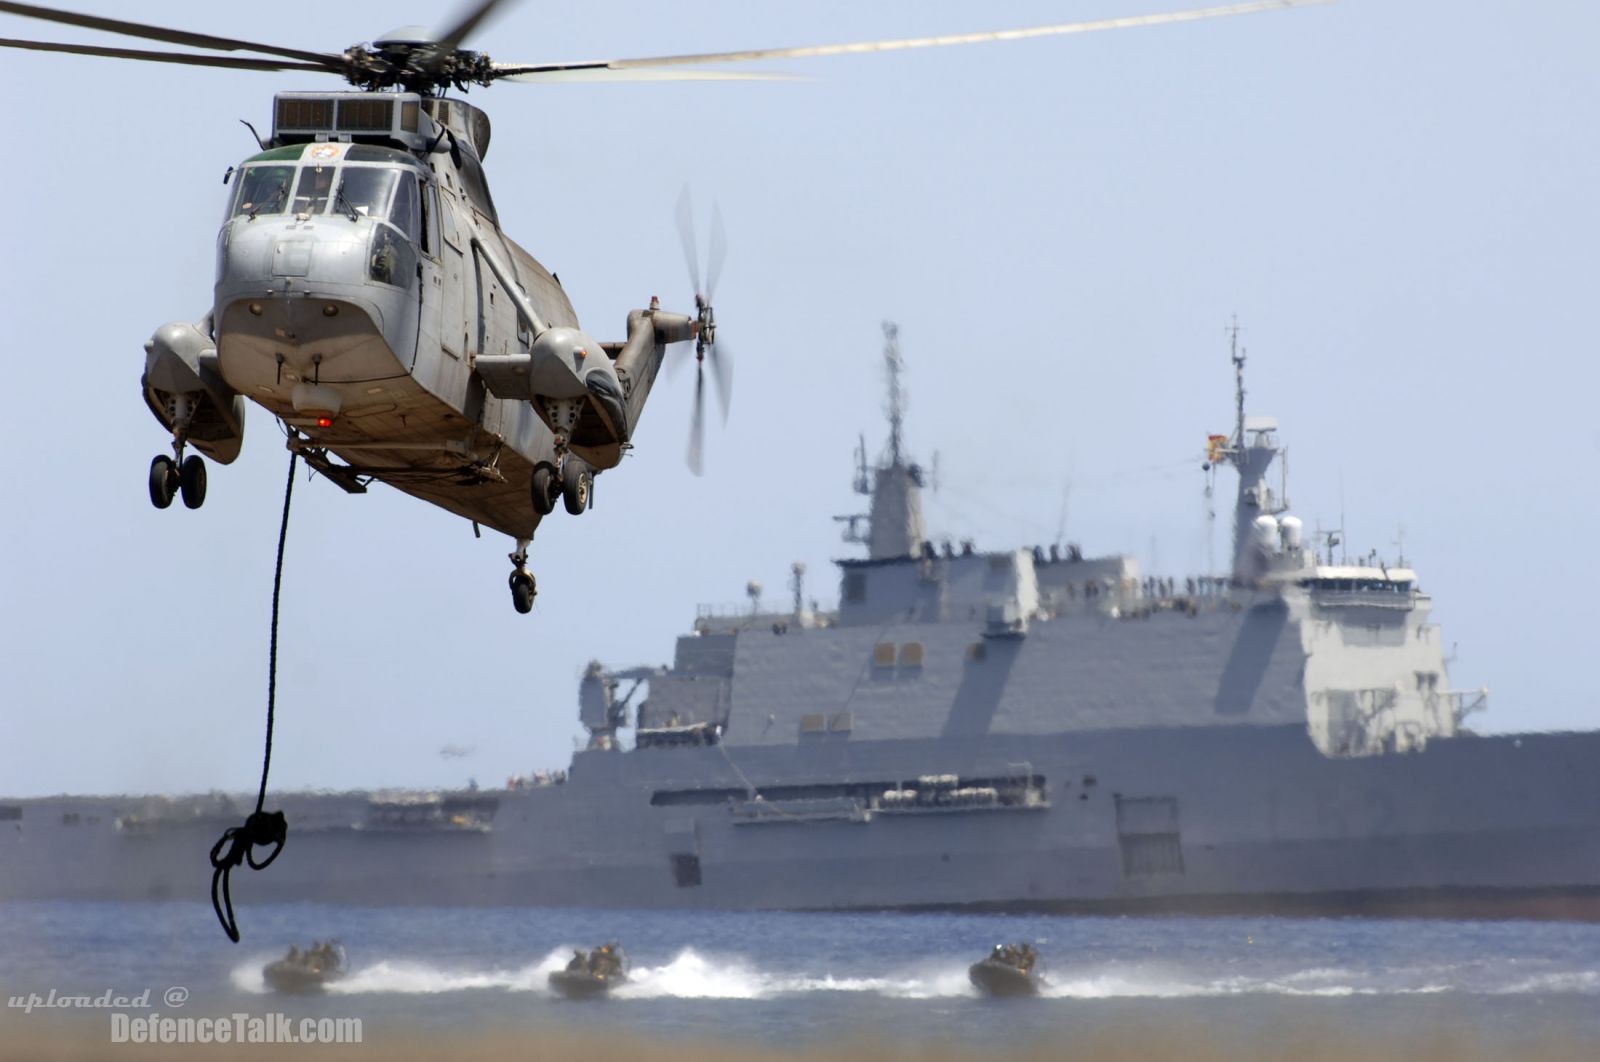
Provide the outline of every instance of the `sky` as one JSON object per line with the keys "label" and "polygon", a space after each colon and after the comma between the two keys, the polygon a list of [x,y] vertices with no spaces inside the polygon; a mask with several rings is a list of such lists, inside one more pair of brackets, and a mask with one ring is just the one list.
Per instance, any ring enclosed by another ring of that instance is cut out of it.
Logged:
{"label": "sky", "polygon": [[[469,94],[495,123],[485,164],[506,231],[560,276],[587,330],[620,340],[629,308],[693,300],[672,216],[681,188],[721,207],[731,247],[717,297],[719,338],[736,361],[731,416],[709,430],[703,478],[684,463],[694,375],[687,364],[656,387],[625,464],[600,478],[592,512],[547,520],[530,553],[541,593],[532,615],[515,614],[505,586],[511,542],[383,486],[352,498],[320,478],[296,483],[284,570],[274,788],[458,785],[567,764],[578,735],[576,685],[590,658],[615,667],[665,663],[702,602],[740,602],[751,578],[779,600],[792,561],[808,564],[807,596],[836,599],[832,559],[859,555],[831,517],[863,509],[849,482],[858,433],[876,456],[884,437],[881,321],[898,321],[907,370],[909,448],[926,463],[939,453],[940,490],[926,501],[932,530],[996,549],[1066,539],[1176,577],[1227,564],[1231,472],[1218,477],[1218,521],[1208,526],[1200,459],[1206,434],[1230,430],[1233,388],[1224,325],[1237,313],[1248,358],[1249,410],[1278,417],[1289,452],[1290,507],[1311,528],[1343,525],[1352,551],[1406,559],[1433,598],[1456,688],[1491,688],[1481,731],[1595,729],[1600,707],[1587,671],[1600,579],[1583,543],[1600,520],[1592,291],[1600,242],[1600,69],[1592,62],[1600,8],[1585,2],[1342,2],[1179,25],[961,48],[766,64],[794,81],[494,87]],[[337,80],[11,52],[0,298],[13,487],[0,507],[0,794],[253,790],[259,772],[273,561],[288,456],[270,419],[252,407],[239,462],[212,468],[205,507],[156,511],[146,497],[147,464],[169,441],[139,397],[144,343],[159,324],[207,312],[226,169],[255,150],[242,118],[266,130],[274,91],[339,89]],[[1184,0],[1030,0],[1013,4],[543,0],[513,7],[467,42],[502,60],[592,59],[959,32],[1180,9]],[[326,51],[377,38],[400,22],[445,23],[452,7],[283,0],[265,9],[151,0],[135,17],[167,26]],[[131,42],[4,16],[0,36],[115,44]]]}

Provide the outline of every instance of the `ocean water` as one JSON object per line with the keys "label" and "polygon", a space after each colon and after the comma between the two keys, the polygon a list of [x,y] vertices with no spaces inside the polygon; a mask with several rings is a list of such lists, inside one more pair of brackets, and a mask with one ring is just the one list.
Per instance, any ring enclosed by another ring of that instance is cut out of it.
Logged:
{"label": "ocean water", "polygon": [[[208,907],[190,904],[13,903],[0,906],[0,996],[151,992],[150,1009],[166,1015],[210,1016],[274,1010],[315,1017],[361,1017],[369,1034],[389,1028],[466,1036],[484,1028],[601,1030],[634,1036],[796,1048],[862,1039],[971,1048],[973,1053],[1060,1043],[1093,1032],[1162,1027],[1220,1042],[1266,1042],[1286,1028],[1359,1031],[1364,1035],[1446,1032],[1460,1040],[1505,1043],[1533,1035],[1600,1047],[1600,924],[1265,918],[1095,918],[915,914],[679,913],[599,910],[395,908],[252,904],[244,897],[238,911],[243,943],[229,943]],[[266,989],[260,971],[291,944],[329,938],[345,944],[352,973],[321,996],[281,997]],[[621,941],[633,965],[632,981],[604,1001],[576,1002],[553,997],[545,980],[572,952],[609,940]],[[1044,958],[1046,986],[1037,999],[982,999],[968,983],[966,968],[1000,941],[1033,941]],[[48,1022],[61,1012],[20,1014],[12,1007],[11,1022]],[[186,997],[180,1009],[163,1002],[175,987]]]}

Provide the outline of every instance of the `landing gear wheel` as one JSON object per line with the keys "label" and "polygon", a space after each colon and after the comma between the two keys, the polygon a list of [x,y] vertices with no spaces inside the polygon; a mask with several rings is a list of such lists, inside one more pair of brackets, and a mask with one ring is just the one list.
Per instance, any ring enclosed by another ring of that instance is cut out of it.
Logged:
{"label": "landing gear wheel", "polygon": [[592,475],[583,463],[574,458],[569,458],[564,465],[562,471],[562,497],[566,511],[573,515],[579,515],[588,508],[592,486]]}
{"label": "landing gear wheel", "polygon": [[179,488],[180,474],[174,461],[166,455],[157,455],[151,462],[149,476],[149,491],[152,504],[157,508],[164,509],[170,506]]}
{"label": "landing gear wheel", "polygon": [[536,586],[534,578],[531,573],[516,571],[511,574],[509,581],[514,606],[517,612],[524,614],[531,612],[536,594]]}
{"label": "landing gear wheel", "polygon": [[198,509],[204,503],[206,492],[207,474],[204,462],[198,455],[191,455],[184,459],[179,469],[179,475],[181,494],[185,506],[191,509]]}
{"label": "landing gear wheel", "polygon": [[533,508],[541,516],[551,515],[555,508],[558,492],[554,470],[549,465],[540,465],[534,469],[532,476],[531,495]]}

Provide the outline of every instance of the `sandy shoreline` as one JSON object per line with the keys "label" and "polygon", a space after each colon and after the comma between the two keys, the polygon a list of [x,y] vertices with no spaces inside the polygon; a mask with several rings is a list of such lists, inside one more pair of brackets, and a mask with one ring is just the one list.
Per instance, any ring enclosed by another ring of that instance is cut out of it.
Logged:
{"label": "sandy shoreline", "polygon": [[1581,1062],[1600,1058],[1600,1044],[1534,1031],[1488,1042],[1443,1030],[1398,1034],[1374,1034],[1316,1026],[1282,1029],[1264,1041],[1224,1040],[1181,1027],[1162,1027],[1160,1023],[1033,1044],[982,1050],[966,1045],[894,1042],[855,1038],[830,1045],[789,1050],[769,1046],[715,1041],[656,1040],[602,1029],[590,1034],[570,1030],[488,1029],[468,1034],[388,1028],[364,1032],[362,1044],[143,1044],[110,1042],[109,1021],[57,1020],[11,1014],[0,1018],[0,1061],[54,1062],[183,1057],[227,1060],[283,1057],[314,1062],[429,1062],[444,1059],[496,1062],[514,1059],[567,1059],[581,1062],[943,1062],[998,1058],[1008,1062],[1054,1062],[1065,1059],[1087,1062],[1142,1062],[1175,1058],[1195,1062],[1261,1062],[1290,1059],[1296,1062],[1372,1062],[1379,1059],[1412,1062]]}

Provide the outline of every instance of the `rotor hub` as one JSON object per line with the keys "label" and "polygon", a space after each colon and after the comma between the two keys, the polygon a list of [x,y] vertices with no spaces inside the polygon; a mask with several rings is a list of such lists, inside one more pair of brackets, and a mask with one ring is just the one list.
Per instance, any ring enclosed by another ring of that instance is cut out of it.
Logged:
{"label": "rotor hub", "polygon": [[716,326],[714,310],[708,299],[703,295],[697,294],[695,298],[697,310],[696,335],[696,353],[697,361],[703,361],[707,347],[715,345]]}
{"label": "rotor hub", "polygon": [[346,65],[344,75],[351,84],[370,92],[397,87],[422,94],[441,94],[451,87],[464,92],[473,84],[489,86],[495,78],[494,65],[484,53],[461,49],[445,50],[435,43],[387,40],[368,47],[360,45],[350,47],[344,54]]}

